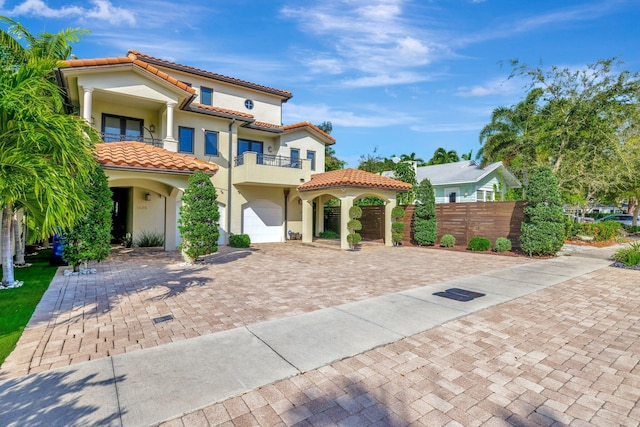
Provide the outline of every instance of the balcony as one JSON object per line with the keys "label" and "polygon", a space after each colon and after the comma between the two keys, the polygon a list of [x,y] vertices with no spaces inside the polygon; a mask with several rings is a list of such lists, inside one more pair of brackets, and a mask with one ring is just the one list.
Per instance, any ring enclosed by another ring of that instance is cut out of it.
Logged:
{"label": "balcony", "polygon": [[131,141],[142,142],[159,148],[163,148],[163,140],[156,138],[145,138],[141,136],[124,135],[120,134],[109,133],[101,132],[100,134],[102,139],[104,143],[127,141]]}
{"label": "balcony", "polygon": [[307,159],[292,160],[288,157],[251,152],[246,152],[235,158],[233,173],[233,184],[247,184],[277,186],[287,187],[296,186],[309,180],[311,176],[311,161]]}

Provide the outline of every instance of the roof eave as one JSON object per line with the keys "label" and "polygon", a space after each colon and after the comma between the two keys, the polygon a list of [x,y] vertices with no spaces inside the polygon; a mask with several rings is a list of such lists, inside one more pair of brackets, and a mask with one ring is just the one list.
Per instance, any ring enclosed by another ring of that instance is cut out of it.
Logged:
{"label": "roof eave", "polygon": [[133,166],[107,165],[101,164],[102,168],[106,170],[122,170],[134,172],[158,173],[162,174],[181,175],[190,175],[194,173],[198,170],[200,170],[206,174],[213,176],[218,171],[208,171],[200,169],[188,170],[180,170],[168,169],[154,168],[138,166]]}

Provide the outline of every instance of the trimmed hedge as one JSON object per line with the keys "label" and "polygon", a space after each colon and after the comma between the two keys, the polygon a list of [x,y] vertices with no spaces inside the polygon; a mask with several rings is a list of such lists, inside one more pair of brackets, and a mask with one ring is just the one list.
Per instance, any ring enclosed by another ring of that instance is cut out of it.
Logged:
{"label": "trimmed hedge", "polygon": [[467,248],[468,249],[472,251],[485,251],[491,248],[491,242],[488,238],[480,237],[474,237],[469,240]]}
{"label": "trimmed hedge", "polygon": [[497,252],[506,252],[511,250],[512,248],[512,244],[510,240],[506,238],[502,237],[501,237],[497,239],[494,246],[494,250]]}
{"label": "trimmed hedge", "polygon": [[249,235],[245,234],[231,234],[229,237],[229,246],[236,248],[246,248],[250,247],[251,243]]}
{"label": "trimmed hedge", "polygon": [[456,242],[456,240],[454,236],[450,234],[446,234],[441,237],[440,244],[441,247],[454,247]]}

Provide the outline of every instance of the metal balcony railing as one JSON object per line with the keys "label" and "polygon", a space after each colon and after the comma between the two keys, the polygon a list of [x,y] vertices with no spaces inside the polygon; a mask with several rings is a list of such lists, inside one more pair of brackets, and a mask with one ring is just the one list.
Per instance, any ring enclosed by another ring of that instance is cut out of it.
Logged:
{"label": "metal balcony railing", "polygon": [[153,138],[145,138],[141,136],[137,136],[118,134],[101,132],[100,134],[102,139],[105,143],[114,142],[129,141],[133,141],[142,142],[156,147],[163,148],[163,142],[161,139]]}
{"label": "metal balcony railing", "polygon": [[[273,166],[277,167],[302,169],[302,161],[299,159],[293,159],[289,157],[259,153],[256,153],[256,163],[260,165]],[[244,164],[244,155],[242,154],[235,158],[235,166],[240,166]]]}

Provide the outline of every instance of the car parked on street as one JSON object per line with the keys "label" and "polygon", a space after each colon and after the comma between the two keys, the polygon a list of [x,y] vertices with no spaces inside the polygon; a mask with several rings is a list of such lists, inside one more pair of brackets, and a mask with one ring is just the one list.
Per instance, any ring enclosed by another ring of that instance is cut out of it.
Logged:
{"label": "car parked on street", "polygon": [[621,223],[621,224],[630,226],[632,225],[633,215],[629,214],[613,214],[615,215],[610,215],[599,219],[595,222],[611,221],[615,221]]}

